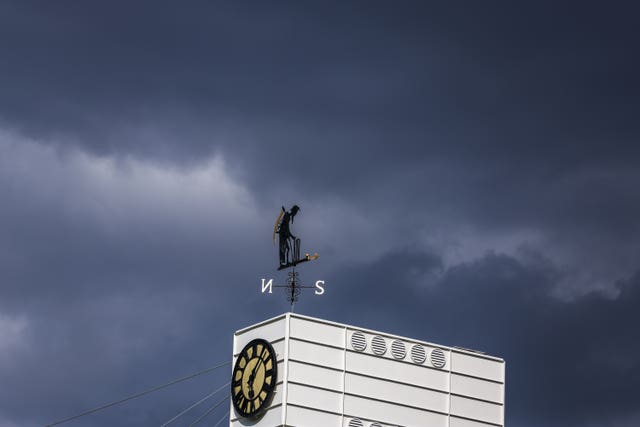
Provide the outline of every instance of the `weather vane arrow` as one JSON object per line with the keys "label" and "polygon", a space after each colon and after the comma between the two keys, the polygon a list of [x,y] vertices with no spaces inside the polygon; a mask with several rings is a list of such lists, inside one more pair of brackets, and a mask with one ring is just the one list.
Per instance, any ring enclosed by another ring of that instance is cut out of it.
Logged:
{"label": "weather vane arrow", "polygon": [[300,284],[299,273],[295,271],[295,267],[299,264],[318,259],[319,257],[318,253],[311,254],[305,253],[304,257],[300,257],[300,239],[292,234],[291,229],[295,216],[300,210],[299,205],[294,205],[288,212],[283,205],[274,225],[272,238],[274,246],[277,234],[279,243],[279,262],[278,271],[289,268],[292,270],[288,272],[286,284],[276,285],[272,284],[274,279],[261,278],[261,287],[262,293],[272,293],[272,287],[284,288],[287,295],[287,299],[291,305],[291,311],[293,312],[295,302],[298,301],[299,296],[302,289],[315,289],[315,294],[320,295],[324,294],[324,280],[317,280],[314,286],[309,286]]}

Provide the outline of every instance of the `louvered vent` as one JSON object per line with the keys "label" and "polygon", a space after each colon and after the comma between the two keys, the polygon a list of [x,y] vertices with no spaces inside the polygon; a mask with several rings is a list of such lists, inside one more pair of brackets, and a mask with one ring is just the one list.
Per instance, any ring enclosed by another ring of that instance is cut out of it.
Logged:
{"label": "louvered vent", "polygon": [[404,359],[406,355],[406,349],[404,343],[398,340],[394,340],[391,346],[391,350],[392,354],[395,359]]}
{"label": "louvered vent", "polygon": [[349,422],[348,427],[364,427],[364,425],[362,421],[360,419],[354,418]]}
{"label": "louvered vent", "polygon": [[417,344],[416,344],[412,347],[411,352],[411,358],[415,364],[423,364],[426,359],[426,353],[424,349],[421,345]]}
{"label": "louvered vent", "polygon": [[385,354],[387,349],[385,339],[379,336],[375,336],[372,340],[372,348],[373,352],[377,355],[383,355]]}
{"label": "louvered vent", "polygon": [[361,332],[354,332],[351,337],[351,345],[353,349],[360,352],[365,350],[367,345],[365,335]]}
{"label": "louvered vent", "polygon": [[377,423],[373,423],[369,426],[372,427],[382,427],[382,425],[381,424],[376,422]]}
{"label": "louvered vent", "polygon": [[432,351],[430,357],[431,363],[434,367],[441,368],[445,366],[446,362],[445,354],[444,354],[443,350],[437,348],[433,350]]}

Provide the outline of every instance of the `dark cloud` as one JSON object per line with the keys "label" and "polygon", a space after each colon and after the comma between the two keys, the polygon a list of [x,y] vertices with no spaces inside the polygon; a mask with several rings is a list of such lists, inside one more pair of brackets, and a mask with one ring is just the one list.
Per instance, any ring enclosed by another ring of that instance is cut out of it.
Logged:
{"label": "dark cloud", "polygon": [[[273,271],[272,225],[281,204],[303,206],[296,228],[306,249],[321,252],[321,260],[305,268],[305,278],[326,278],[329,287],[325,297],[301,301],[302,312],[442,343],[482,349],[508,359],[507,412],[510,425],[633,425],[637,418],[637,333],[639,228],[638,103],[640,97],[636,5],[541,2],[526,4],[427,4],[423,2],[286,2],[245,4],[199,1],[178,8],[173,2],[9,1],[0,4],[0,271],[0,424],[39,425],[228,358],[231,331],[287,309],[280,296],[258,294],[259,277],[283,278]],[[159,424],[201,395],[222,376],[206,383],[97,416],[81,425]],[[31,401],[43,402],[34,413]]]}
{"label": "dark cloud", "polygon": [[[504,356],[507,362],[507,424],[520,426],[547,425],[617,425],[624,420],[612,421],[622,414],[630,418],[637,416],[637,396],[640,350],[636,325],[640,320],[637,308],[640,303],[640,274],[617,284],[620,294],[615,300],[594,292],[567,303],[554,298],[552,292],[559,275],[547,262],[530,257],[531,262],[525,263],[503,254],[489,253],[479,259],[443,271],[441,261],[433,254],[412,250],[398,250],[374,261],[335,274],[330,283],[338,284],[335,291],[346,303],[330,311],[334,317],[348,324],[366,324],[383,331],[393,325],[393,332],[436,342],[473,348]],[[328,308],[309,308],[322,314]]]}

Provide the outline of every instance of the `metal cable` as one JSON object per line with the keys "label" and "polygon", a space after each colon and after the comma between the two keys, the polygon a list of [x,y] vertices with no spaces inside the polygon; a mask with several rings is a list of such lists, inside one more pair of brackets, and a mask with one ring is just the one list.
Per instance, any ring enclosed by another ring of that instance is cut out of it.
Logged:
{"label": "metal cable", "polygon": [[219,368],[230,364],[232,362],[227,362],[211,367],[191,375],[177,379],[165,384],[160,385],[136,394],[127,397],[107,404],[81,413],[61,420],[56,421],[50,424],[46,425],[46,427],[52,427],[99,411],[125,402],[176,384],[196,377],[213,371]]}
{"label": "metal cable", "polygon": [[164,427],[168,425],[192,409],[198,406],[208,399],[210,398],[222,390],[230,385],[230,382],[228,382],[222,386],[204,397],[187,408],[182,411],[172,418],[161,425],[160,427]]}
{"label": "metal cable", "polygon": [[230,413],[230,411],[227,411],[223,417],[213,426],[216,427],[228,417]]}
{"label": "metal cable", "polygon": [[194,426],[206,417],[229,398],[229,396],[227,396],[221,400],[208,410],[202,415],[189,425],[189,427],[193,427]]}

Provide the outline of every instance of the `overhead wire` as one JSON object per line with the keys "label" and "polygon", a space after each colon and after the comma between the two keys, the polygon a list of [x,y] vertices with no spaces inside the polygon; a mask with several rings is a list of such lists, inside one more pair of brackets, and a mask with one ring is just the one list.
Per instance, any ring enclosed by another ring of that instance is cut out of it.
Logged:
{"label": "overhead wire", "polygon": [[173,417],[161,425],[160,427],[164,427],[167,426],[188,412],[201,404],[222,390],[230,385],[230,382],[227,383],[207,395],[191,405]]}
{"label": "overhead wire", "polygon": [[221,367],[231,364],[231,361],[222,363],[187,376],[176,379],[169,382],[146,390],[107,404],[85,411],[76,415],[59,420],[45,426],[46,427],[51,427],[65,423],[79,418],[108,408],[137,398],[179,383],[196,377],[213,371]]}
{"label": "overhead wire", "polygon": [[188,427],[193,427],[205,418],[230,397],[228,396],[227,396],[217,403],[189,425]]}
{"label": "overhead wire", "polygon": [[217,427],[221,423],[229,416],[230,412],[231,411],[227,411],[225,414],[213,427]]}

